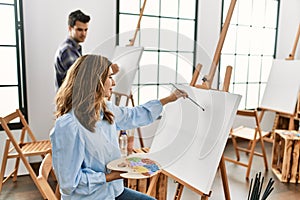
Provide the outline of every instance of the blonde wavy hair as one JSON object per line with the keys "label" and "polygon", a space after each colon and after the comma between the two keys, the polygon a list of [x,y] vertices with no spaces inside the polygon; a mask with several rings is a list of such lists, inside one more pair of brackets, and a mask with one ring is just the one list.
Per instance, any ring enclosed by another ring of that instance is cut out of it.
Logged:
{"label": "blonde wavy hair", "polygon": [[105,101],[104,84],[108,76],[111,63],[108,59],[102,56],[98,55],[86,55],[78,58],[74,64],[70,68],[67,73],[66,77],[58,91],[55,99],[56,103],[56,117],[59,117],[67,113],[73,109],[76,117],[79,121],[84,127],[92,132],[96,131],[95,130],[95,126],[96,122],[100,120],[100,113],[103,112],[103,120],[107,120],[111,124],[113,123],[114,117],[112,113],[108,110]]}

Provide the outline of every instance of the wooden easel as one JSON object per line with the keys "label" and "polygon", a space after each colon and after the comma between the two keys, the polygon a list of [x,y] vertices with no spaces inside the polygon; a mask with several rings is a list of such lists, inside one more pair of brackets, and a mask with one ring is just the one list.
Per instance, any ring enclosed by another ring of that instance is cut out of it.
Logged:
{"label": "wooden easel", "polygon": [[[289,123],[288,130],[294,130],[295,128],[294,120],[300,118],[300,91],[298,94],[298,100],[296,105],[295,112],[293,115],[285,115],[281,113],[279,113],[275,111],[276,113],[272,130],[272,136],[265,141],[273,142],[273,136],[277,127],[280,115],[281,116],[287,116],[289,119]],[[288,57],[287,56],[286,60],[294,60],[296,50],[300,36],[300,23],[298,26],[298,30],[296,36],[292,50]],[[263,114],[263,112],[262,111],[260,119],[262,118]]]}
{"label": "wooden easel", "polygon": [[[211,89],[212,84],[216,69],[219,62],[220,57],[222,48],[224,43],[225,39],[228,29],[229,25],[234,9],[236,2],[236,0],[231,0],[231,1],[226,18],[221,32],[220,36],[215,53],[213,59],[210,69],[209,74],[202,79],[202,84],[196,84],[196,81],[194,81],[198,79],[193,78],[192,80],[195,87],[205,89]],[[199,71],[197,74],[199,75]]]}
{"label": "wooden easel", "polygon": [[[148,0],[144,0],[144,2],[142,8],[140,9],[140,13],[139,18],[135,32],[134,36],[131,40],[130,38],[130,44],[127,46],[134,46],[135,41],[137,36],[137,34],[140,29],[140,25],[143,14],[145,8],[146,2]],[[138,126],[137,130],[139,137],[140,144],[143,149],[144,145],[142,137],[141,129]],[[131,93],[129,97],[131,101],[133,107],[134,105],[135,107],[134,102],[134,101],[132,93]]]}
{"label": "wooden easel", "polygon": [[294,60],[294,58],[297,46],[300,36],[300,25],[299,23],[298,29],[294,43],[291,53],[290,53],[288,58],[285,59],[287,60]]}
{"label": "wooden easel", "polygon": [[[208,200],[208,196],[209,198],[211,194],[212,193],[206,194],[180,179],[174,176],[166,171],[162,170],[161,174],[174,180],[178,183],[175,193],[174,200],[180,200],[184,187],[185,186],[194,192],[200,195],[201,195],[201,200]],[[228,182],[227,177],[225,162],[224,156],[222,155],[219,165],[223,186],[224,193],[225,197],[226,200],[230,200],[230,194]],[[228,91],[230,83],[232,68],[231,66],[227,66],[222,91]],[[158,179],[159,175],[159,174],[155,176],[154,176],[151,181],[147,191],[147,195],[151,195],[154,189],[154,187]],[[199,64],[197,66],[191,82],[190,84],[192,84],[195,80],[196,82],[198,77],[202,66],[203,65]]]}
{"label": "wooden easel", "polygon": [[[186,186],[193,191],[200,195],[201,195],[201,200],[207,200],[209,196],[210,198],[211,192],[208,194],[206,194],[198,190],[181,180],[177,178],[165,171],[161,172],[167,176],[173,179],[178,183],[177,188],[175,194],[174,200],[179,200],[181,197],[184,187],[185,186]],[[223,185],[224,194],[226,200],[230,200],[231,199],[230,195],[229,186],[228,182],[226,169],[224,156],[222,155],[219,165],[219,168]],[[229,88],[232,70],[232,66],[227,66],[222,91],[228,92]],[[191,86],[195,86],[195,84],[197,80],[201,70],[202,66],[201,64],[198,64],[194,73],[192,80],[190,84]]]}
{"label": "wooden easel", "polygon": [[[144,0],[144,2],[142,8],[140,9],[140,13],[139,18],[135,32],[133,38],[129,40],[131,42],[126,46],[134,46],[135,40],[136,40],[137,34],[140,29],[140,25],[143,14],[145,8],[146,2],[148,0]],[[131,91],[130,94],[131,95],[120,94],[122,93],[113,92],[115,96],[115,99],[116,105],[120,105],[119,104],[121,100],[121,97],[124,96],[126,97],[126,106],[128,106],[129,101],[129,99],[133,107],[135,106],[133,96]],[[139,138],[139,140],[141,148],[144,148],[144,144],[140,127],[138,127],[137,130]]]}
{"label": "wooden easel", "polygon": [[[213,60],[211,65],[209,74],[202,79],[202,84],[196,84],[201,70],[202,66],[201,64],[197,64],[191,81],[190,86],[203,89],[211,89],[212,84],[215,72],[220,58],[221,52],[225,39],[229,25],[234,9],[237,0],[231,0],[231,1],[225,21],[220,36]],[[184,186],[185,186],[200,195],[201,195],[201,200],[208,200],[208,196],[209,198],[212,193],[206,194],[193,187],[179,178],[174,176],[163,170],[162,169],[162,174],[175,180],[178,184],[174,198],[174,200],[180,200],[183,190]],[[222,155],[219,165],[223,186],[225,198],[226,200],[230,200],[230,194],[227,176],[224,156]],[[226,70],[223,87],[222,90],[227,92],[229,88],[232,69],[229,65]],[[152,180],[147,193],[150,195],[154,185],[158,178],[158,174],[156,178]]]}
{"label": "wooden easel", "polygon": [[[201,80],[203,81],[201,85],[196,85],[202,66],[201,64],[198,64],[193,75],[190,85],[195,87],[198,88],[207,89],[211,89],[212,84],[216,69],[220,58],[221,52],[225,39],[229,25],[234,9],[236,2],[236,0],[232,0],[223,26],[218,43],[214,56],[210,69],[208,76],[206,76]],[[230,194],[228,182],[224,156],[222,155],[219,165],[223,186],[224,193],[226,200],[230,200]],[[185,185],[186,185],[191,189],[201,195],[201,199],[207,199],[211,195],[209,194],[204,194],[200,191],[196,191],[187,184],[184,184],[179,181],[178,180],[178,184],[175,197],[174,200],[179,200],[181,197],[184,186]],[[222,90],[228,92],[229,88],[231,75],[232,71],[232,67],[228,66],[226,70],[223,87]]]}
{"label": "wooden easel", "polygon": [[[296,109],[294,115],[290,116],[289,126],[289,130],[293,130],[295,128],[294,124],[294,120],[295,118],[299,118],[300,110],[300,93],[298,93],[298,100],[296,105]],[[296,36],[293,47],[292,52],[290,53],[288,58],[285,59],[288,60],[294,60],[294,58],[296,50],[300,36],[300,23],[298,26],[298,30]]]}
{"label": "wooden easel", "polygon": [[140,25],[143,14],[145,8],[146,2],[148,0],[144,0],[144,2],[141,9],[140,8],[140,13],[139,18],[135,32],[134,36],[131,40],[130,38],[130,44],[127,46],[133,46],[135,42],[137,35],[137,34],[140,29]]}

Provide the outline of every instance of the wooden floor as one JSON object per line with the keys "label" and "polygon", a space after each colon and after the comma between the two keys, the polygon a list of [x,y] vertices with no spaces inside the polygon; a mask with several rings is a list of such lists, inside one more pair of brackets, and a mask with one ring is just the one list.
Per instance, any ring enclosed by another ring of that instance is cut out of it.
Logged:
{"label": "wooden floor", "polygon": [[[268,171],[265,171],[263,159],[262,157],[254,156],[253,163],[249,179],[255,178],[256,173],[261,172],[263,177],[264,175],[265,182],[272,178],[276,181],[273,186],[274,188],[270,195],[267,199],[274,200],[300,200],[300,184],[290,183],[286,183],[280,182],[273,172],[271,167],[272,143],[265,142],[266,149],[269,169]],[[248,195],[250,185],[250,181],[246,181],[245,177],[246,173],[246,168],[235,164],[234,163],[226,162],[226,167],[229,185],[230,193],[233,200],[245,199],[246,200]],[[221,178],[219,172],[214,181],[212,192],[211,200],[217,200],[224,199]],[[231,142],[228,142],[225,151],[225,156],[229,156],[235,159],[235,154]],[[246,161],[247,156],[243,153],[241,153],[241,160]],[[267,182],[263,186],[263,190],[265,189]],[[257,145],[258,150],[260,150],[260,145]]]}
{"label": "wooden floor", "polygon": [[[254,156],[253,166],[251,172],[250,177],[255,177],[256,172],[262,172],[262,174],[265,178],[267,180],[272,177],[275,181],[274,190],[267,199],[274,200],[280,200],[284,199],[289,200],[300,200],[300,183],[298,184],[291,183],[289,184],[280,182],[277,178],[273,173],[271,169],[271,153],[272,143],[266,143],[266,148],[268,156],[269,166],[269,171],[265,172],[262,158]],[[0,200],[41,200],[43,199],[33,182],[29,176],[19,176],[17,182],[13,183],[10,179],[5,185],[4,183],[3,189],[0,195]],[[226,162],[226,166],[229,184],[230,193],[233,200],[247,199],[248,192],[250,183],[245,180],[246,168],[236,165],[232,163]],[[219,172],[216,176],[213,186],[211,195],[210,200],[220,200],[225,199],[224,197],[222,184]],[[195,197],[196,195],[191,192],[187,191],[183,195],[181,199],[183,200],[200,199]],[[225,155],[230,156],[234,156],[232,148],[231,142],[228,142],[225,152]],[[241,154],[242,158],[240,159],[242,160],[246,158],[246,154]],[[173,199],[172,194],[168,194],[168,199]]]}

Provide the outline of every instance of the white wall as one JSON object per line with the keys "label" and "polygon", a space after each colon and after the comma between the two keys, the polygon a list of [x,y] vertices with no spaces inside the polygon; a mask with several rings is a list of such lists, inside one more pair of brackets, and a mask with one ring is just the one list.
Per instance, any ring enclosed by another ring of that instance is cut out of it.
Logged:
{"label": "white wall", "polygon": [[115,1],[93,0],[88,0],[84,1],[78,0],[66,0],[62,1],[58,0],[30,0],[23,1],[24,12],[25,46],[26,61],[27,89],[29,122],[33,130],[36,132],[38,139],[46,139],[53,124],[54,120],[54,98],[55,94],[54,73],[54,58],[55,52],[59,45],[68,36],[67,19],[69,13],[77,9],[81,9],[85,13],[91,16],[91,20],[89,24],[89,29],[86,41],[83,45],[83,53],[91,52],[102,42],[108,38],[113,36],[115,32]]}

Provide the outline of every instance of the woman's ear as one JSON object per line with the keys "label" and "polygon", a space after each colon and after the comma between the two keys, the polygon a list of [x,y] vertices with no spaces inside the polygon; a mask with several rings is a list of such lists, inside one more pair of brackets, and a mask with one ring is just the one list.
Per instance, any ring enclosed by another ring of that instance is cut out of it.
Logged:
{"label": "woman's ear", "polygon": [[113,63],[112,65],[111,63],[112,72],[113,70],[113,75],[114,75],[119,72],[119,66],[117,64]]}

